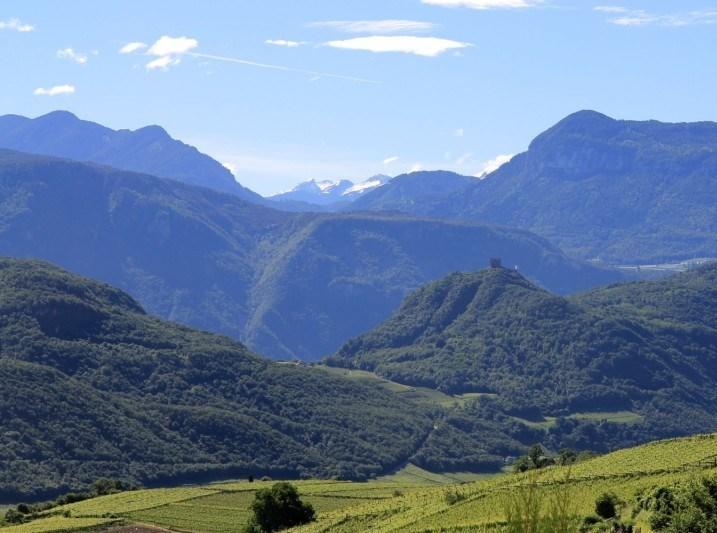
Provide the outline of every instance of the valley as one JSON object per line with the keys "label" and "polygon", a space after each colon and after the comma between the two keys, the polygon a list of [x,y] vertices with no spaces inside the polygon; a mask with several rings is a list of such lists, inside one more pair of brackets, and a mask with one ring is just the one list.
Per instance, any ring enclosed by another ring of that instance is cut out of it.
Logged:
{"label": "valley", "polygon": [[8,0],[0,4],[0,67],[5,75],[0,100],[0,533],[717,533],[717,72],[710,68],[717,11],[703,0],[599,4],[551,0],[421,0],[342,2],[142,2],[135,0],[52,2]]}

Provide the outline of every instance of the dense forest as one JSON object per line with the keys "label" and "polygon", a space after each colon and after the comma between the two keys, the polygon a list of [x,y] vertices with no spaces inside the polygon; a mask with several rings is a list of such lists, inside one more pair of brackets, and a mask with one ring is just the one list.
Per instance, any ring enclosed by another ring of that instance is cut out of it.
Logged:
{"label": "dense forest", "polygon": [[78,273],[107,282],[132,294],[150,313],[199,328],[232,336],[264,355],[277,358],[314,360],[334,352],[348,339],[384,321],[409,291],[456,270],[474,270],[487,264],[489,258],[498,254],[542,285],[561,294],[622,279],[620,274],[567,258],[560,250],[529,232],[470,223],[432,220],[385,214],[296,214],[274,210],[205,188],[89,164],[0,150],[0,254],[16,257],[41,258]]}
{"label": "dense forest", "polygon": [[83,487],[100,477],[118,477],[131,484],[153,484],[243,475],[299,477],[315,476],[363,479],[406,461],[427,434],[432,424],[429,410],[407,402],[379,387],[330,376],[324,371],[264,360],[229,338],[196,331],[151,317],[127,294],[100,283],[75,276],[44,263],[5,259],[0,260],[0,411],[3,419],[0,435],[0,500],[42,497]]}
{"label": "dense forest", "polygon": [[[603,450],[653,438],[711,430],[717,427],[714,411],[717,376],[717,265],[713,264],[663,280],[615,285],[566,298],[541,290],[512,269],[494,268],[474,273],[454,274],[417,290],[407,298],[393,317],[371,332],[349,341],[327,364],[367,370],[400,383],[433,388],[446,392],[484,394],[482,399],[456,410],[445,420],[445,430],[434,433],[420,456],[428,467],[447,461],[459,469],[461,460],[445,455],[452,434],[484,443],[505,435],[515,442],[544,441],[556,447],[565,445]],[[632,424],[611,424],[609,415],[590,417],[589,413],[629,412],[639,415]],[[492,448],[502,456],[512,440],[505,440]],[[549,418],[554,422],[541,426]]]}

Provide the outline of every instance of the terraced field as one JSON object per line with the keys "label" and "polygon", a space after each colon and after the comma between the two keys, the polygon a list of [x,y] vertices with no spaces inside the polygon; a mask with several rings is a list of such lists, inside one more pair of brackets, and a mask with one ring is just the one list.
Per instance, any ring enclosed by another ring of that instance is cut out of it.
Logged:
{"label": "terraced field", "polygon": [[[435,474],[410,466],[391,476],[368,483],[311,480],[295,482],[304,500],[310,502],[317,511],[317,522],[294,530],[298,533],[351,533],[361,531],[384,532],[499,531],[505,500],[512,492],[532,479],[538,491],[549,497],[556,494],[569,496],[575,515],[584,516],[592,512],[596,495],[611,490],[628,503],[640,489],[675,483],[701,472],[717,472],[717,434],[656,442],[630,449],[622,450],[569,467],[551,467],[532,474],[502,474],[475,480],[464,474]],[[115,522],[150,524],[178,531],[229,533],[239,532],[249,518],[249,507],[257,489],[270,486],[272,482],[220,482],[204,486],[133,491],[93,499],[53,509],[50,516],[19,526],[0,528],[0,533],[37,533],[101,528]],[[650,530],[642,523],[643,533]]]}

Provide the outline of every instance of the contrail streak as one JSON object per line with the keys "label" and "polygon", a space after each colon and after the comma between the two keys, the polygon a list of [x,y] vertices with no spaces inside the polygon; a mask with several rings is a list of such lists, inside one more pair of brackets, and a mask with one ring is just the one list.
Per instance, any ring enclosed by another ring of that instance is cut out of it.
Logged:
{"label": "contrail streak", "polygon": [[262,63],[253,61],[236,58],[207,54],[194,52],[190,52],[186,55],[189,55],[200,58],[226,62],[267,69],[304,74],[309,75],[350,81],[358,83],[375,84],[382,83],[379,81],[356,77],[342,75],[315,71],[278,65]]}

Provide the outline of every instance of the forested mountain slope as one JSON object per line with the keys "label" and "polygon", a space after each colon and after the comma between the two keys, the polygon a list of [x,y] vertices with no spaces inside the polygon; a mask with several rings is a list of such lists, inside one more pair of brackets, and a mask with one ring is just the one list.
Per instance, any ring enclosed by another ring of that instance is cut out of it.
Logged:
{"label": "forested mountain slope", "polygon": [[[616,285],[565,298],[536,287],[517,272],[500,268],[453,275],[429,284],[411,294],[393,316],[373,331],[347,342],[339,352],[328,360],[329,364],[374,371],[381,376],[405,384],[435,388],[450,393],[481,393],[489,397],[465,409],[456,424],[461,431],[500,412],[540,422],[549,417],[569,417],[576,413],[633,412],[644,420],[619,437],[617,430],[609,438],[643,439],[717,429],[717,264],[710,265],[660,281]],[[572,434],[580,445],[596,448],[605,444],[596,436]],[[573,428],[555,428],[562,443]]]}
{"label": "forested mountain slope", "polygon": [[620,279],[619,274],[572,260],[544,240],[528,232],[462,222],[452,222],[379,214],[300,214],[277,211],[204,188],[94,165],[0,150],[0,254],[45,259],[78,273],[105,281],[131,293],[150,313],[246,341],[252,348],[272,357],[315,359],[335,351],[346,340],[385,320],[410,290],[455,270],[474,270],[487,264],[489,257],[498,256],[544,286],[563,294]]}
{"label": "forested mountain slope", "polygon": [[383,187],[369,193],[350,206],[352,210],[399,211],[412,214],[472,220],[528,229],[548,239],[570,255],[587,259],[599,259],[611,263],[641,263],[717,256],[717,122],[677,123],[616,120],[593,111],[581,111],[567,117],[534,139],[527,150],[481,180],[440,171],[415,173],[397,177]]}
{"label": "forested mountain slope", "polygon": [[39,497],[83,487],[99,477],[117,477],[136,483],[165,483],[252,474],[294,477],[309,475],[361,478],[384,471],[405,460],[425,438],[431,423],[427,411],[378,387],[330,376],[325,371],[265,361],[229,338],[197,331],[151,317],[129,295],[101,283],[75,276],[43,262],[0,258],[0,486],[0,502]]}

